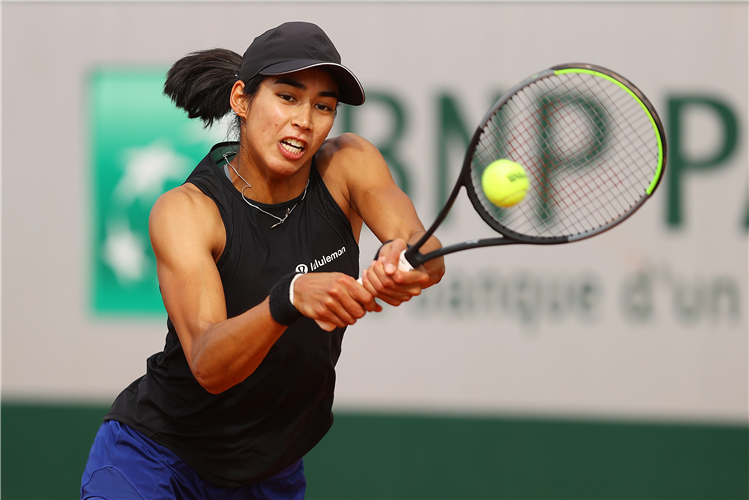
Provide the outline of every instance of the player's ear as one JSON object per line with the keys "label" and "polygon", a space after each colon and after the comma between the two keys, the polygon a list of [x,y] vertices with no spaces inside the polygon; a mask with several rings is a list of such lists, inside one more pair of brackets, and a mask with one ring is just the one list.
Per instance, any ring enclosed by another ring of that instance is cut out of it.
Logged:
{"label": "player's ear", "polygon": [[241,118],[246,118],[248,106],[249,105],[248,100],[244,94],[244,82],[237,80],[232,88],[230,96],[230,104],[233,111]]}

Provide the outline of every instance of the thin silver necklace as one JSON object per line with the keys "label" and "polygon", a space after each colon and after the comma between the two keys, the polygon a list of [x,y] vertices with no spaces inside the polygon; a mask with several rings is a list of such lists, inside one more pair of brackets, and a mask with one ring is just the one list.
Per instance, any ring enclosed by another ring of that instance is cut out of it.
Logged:
{"label": "thin silver necklace", "polygon": [[270,228],[272,229],[284,223],[285,221],[301,201],[305,199],[307,190],[309,183],[309,178],[308,180],[301,199],[292,207],[287,209],[286,213],[283,218],[277,216],[264,210],[261,208],[251,203],[244,194],[244,190],[252,187],[241,175],[238,171],[230,162],[226,153],[223,156],[226,162],[234,171],[239,178],[244,182],[246,186],[242,188],[241,194],[244,201],[250,206],[278,220],[279,221]]}

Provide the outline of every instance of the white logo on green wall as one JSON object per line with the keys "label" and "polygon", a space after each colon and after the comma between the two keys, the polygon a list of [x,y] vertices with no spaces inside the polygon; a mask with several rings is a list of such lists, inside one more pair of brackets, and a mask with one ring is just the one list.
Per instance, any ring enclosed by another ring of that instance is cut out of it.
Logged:
{"label": "white logo on green wall", "polygon": [[200,122],[187,119],[186,114],[176,108],[162,92],[165,70],[99,69],[91,74],[88,82],[90,110],[93,237],[91,303],[95,312],[103,314],[143,314],[164,312],[157,281],[155,263],[148,235],[148,219],[151,208],[160,194],[181,184],[214,143],[224,139],[221,131],[210,132],[203,129]]}

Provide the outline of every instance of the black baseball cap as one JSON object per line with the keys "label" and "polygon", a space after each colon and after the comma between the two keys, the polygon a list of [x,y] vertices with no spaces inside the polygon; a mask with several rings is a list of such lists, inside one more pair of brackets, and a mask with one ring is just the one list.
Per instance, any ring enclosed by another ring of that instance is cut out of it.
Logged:
{"label": "black baseball cap", "polygon": [[332,42],[321,28],[314,24],[305,22],[287,22],[256,37],[244,54],[239,77],[244,82],[257,75],[280,75],[315,67],[324,67],[333,75],[339,86],[339,101],[353,105],[362,105],[365,99],[364,91],[359,81],[351,71],[341,64],[341,57]]}

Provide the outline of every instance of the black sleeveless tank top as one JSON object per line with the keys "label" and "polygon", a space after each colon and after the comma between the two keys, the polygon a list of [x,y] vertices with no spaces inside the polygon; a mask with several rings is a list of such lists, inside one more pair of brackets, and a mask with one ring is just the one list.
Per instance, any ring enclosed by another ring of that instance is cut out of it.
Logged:
{"label": "black sleeveless tank top", "polygon": [[[344,329],[325,332],[311,319],[304,317],[282,334],[254,373],[241,383],[215,396],[198,384],[189,367],[173,324],[169,319],[164,350],[148,358],[146,374],[135,381],[118,396],[104,420],[117,420],[134,428],[177,454],[204,478],[217,485],[231,487],[251,485],[265,480],[301,458],[319,442],[331,426],[336,364],[340,354]],[[224,289],[228,317],[236,316],[262,302],[278,280],[292,271],[340,272],[358,277],[359,250],[350,223],[328,191],[313,163],[306,195],[278,205],[252,204],[283,217],[287,209],[299,203],[284,223],[272,229],[277,220],[248,205],[219,165],[223,154],[236,152],[237,143],[221,143],[214,147],[187,179],[216,203],[226,228],[226,246],[217,263]]]}

